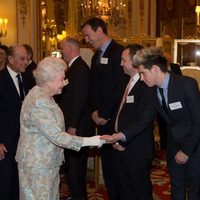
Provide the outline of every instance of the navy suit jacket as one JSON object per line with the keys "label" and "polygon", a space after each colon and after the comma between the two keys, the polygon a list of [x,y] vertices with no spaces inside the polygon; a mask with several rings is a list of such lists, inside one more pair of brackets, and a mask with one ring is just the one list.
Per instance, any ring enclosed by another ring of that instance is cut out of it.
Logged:
{"label": "navy suit jacket", "polygon": [[181,68],[180,70],[180,65],[175,63],[170,63],[170,68],[172,73],[173,71],[173,73],[182,75]]}
{"label": "navy suit jacket", "polygon": [[34,61],[30,61],[32,62],[26,67],[26,71],[23,73],[22,74],[23,77],[25,77],[28,83],[28,86],[30,89],[36,85],[35,79],[33,75],[33,71],[36,69],[37,65]]}
{"label": "navy suit jacket", "polygon": [[167,146],[169,155],[174,156],[181,149],[186,155],[190,155],[195,154],[198,147],[199,147],[200,137],[200,95],[198,85],[196,80],[190,77],[182,76],[171,73],[170,76],[168,88],[168,98],[169,114],[167,115],[162,108],[157,96],[156,89],[154,95],[155,99],[154,103],[156,109],[165,120],[167,122],[168,136],[168,142]]}
{"label": "navy suit jacket", "polygon": [[[0,72],[0,143],[4,144],[8,151],[6,155],[5,159],[13,159],[15,155],[19,136],[20,134],[20,111],[22,103],[21,99],[18,93],[14,83],[7,69],[7,67],[6,67],[1,71]],[[28,91],[27,82],[24,78],[23,80],[25,92],[27,95]]]}
{"label": "navy suit jacket", "polygon": [[101,58],[105,61],[98,64],[98,53],[96,52],[92,58],[91,67],[91,77],[92,99],[92,107],[93,111],[98,110],[99,115],[104,118],[109,120],[106,125],[99,127],[103,130],[100,132],[112,133],[110,125],[114,118],[114,114],[119,105],[124,89],[127,83],[129,77],[125,75],[121,66],[121,55],[123,50],[123,46],[119,45],[113,39]]}

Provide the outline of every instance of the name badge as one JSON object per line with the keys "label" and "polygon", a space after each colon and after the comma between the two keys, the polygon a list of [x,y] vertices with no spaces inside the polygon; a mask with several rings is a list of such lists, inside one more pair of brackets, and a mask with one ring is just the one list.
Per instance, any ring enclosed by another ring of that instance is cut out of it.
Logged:
{"label": "name badge", "polygon": [[100,61],[101,64],[108,64],[108,58],[106,58],[102,57]]}
{"label": "name badge", "polygon": [[134,103],[134,96],[133,95],[131,96],[127,96],[126,101],[126,103]]}
{"label": "name badge", "polygon": [[182,105],[180,101],[178,102],[170,103],[169,106],[170,110],[175,110],[183,108],[182,107]]}

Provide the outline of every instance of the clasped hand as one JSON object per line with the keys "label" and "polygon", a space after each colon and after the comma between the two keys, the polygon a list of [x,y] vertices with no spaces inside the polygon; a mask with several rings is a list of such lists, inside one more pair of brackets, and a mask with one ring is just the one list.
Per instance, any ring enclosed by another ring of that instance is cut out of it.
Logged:
{"label": "clasped hand", "polygon": [[106,143],[112,144],[117,142],[118,141],[122,139],[122,137],[119,133],[115,133],[112,135],[102,135],[101,138],[102,139],[106,141]]}
{"label": "clasped hand", "polygon": [[104,125],[109,121],[101,117],[99,117],[99,115],[98,111],[94,111],[92,114],[92,118],[94,122],[98,125]]}
{"label": "clasped hand", "polygon": [[175,160],[177,164],[184,164],[188,161],[189,157],[184,153],[180,150],[180,151],[177,152],[175,156]]}
{"label": "clasped hand", "polygon": [[117,141],[121,140],[122,138],[121,134],[117,133],[112,134],[114,135],[102,135],[101,138],[103,140],[105,140],[105,143],[110,144],[112,144],[114,149],[120,151],[124,151],[125,149],[124,147],[120,145]]}

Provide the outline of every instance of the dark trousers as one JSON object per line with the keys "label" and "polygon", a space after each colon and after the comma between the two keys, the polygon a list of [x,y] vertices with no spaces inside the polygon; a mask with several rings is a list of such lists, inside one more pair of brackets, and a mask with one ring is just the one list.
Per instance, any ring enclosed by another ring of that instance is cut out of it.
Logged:
{"label": "dark trousers", "polygon": [[167,142],[167,128],[165,120],[159,115],[157,115],[158,128],[159,132],[160,142],[160,149],[162,150],[166,150]]}
{"label": "dark trousers", "polygon": [[66,172],[67,178],[67,183],[70,190],[70,192],[72,200],[86,200],[87,198],[86,180],[87,164],[88,153],[88,149],[89,148],[85,147],[78,152],[71,150],[65,149],[65,159],[67,167],[67,174]]}
{"label": "dark trousers", "polygon": [[115,171],[114,153],[114,150],[112,146],[107,144],[108,145],[103,145],[100,149],[101,159],[102,165],[102,169],[104,181],[108,192],[109,198],[109,200],[119,200],[119,193],[120,187],[119,189],[118,184]]}
{"label": "dark trousers", "polygon": [[3,200],[19,200],[19,182],[18,173],[17,164],[13,158],[12,160],[6,159],[8,160],[4,160],[0,161],[0,199]]}
{"label": "dark trousers", "polygon": [[131,157],[124,152],[116,152],[115,166],[117,174],[118,174],[118,180],[120,187],[120,200],[153,200],[152,191],[152,185],[150,177],[152,164],[152,159],[142,159]]}
{"label": "dark trousers", "polygon": [[[168,158],[168,166],[171,183],[171,199],[174,200],[186,200],[184,199],[191,200],[200,200],[200,193],[199,195],[200,187],[200,150],[195,156],[191,156],[187,162],[183,165],[177,164],[174,159],[175,158]],[[186,196],[186,192],[187,194],[187,199]]]}

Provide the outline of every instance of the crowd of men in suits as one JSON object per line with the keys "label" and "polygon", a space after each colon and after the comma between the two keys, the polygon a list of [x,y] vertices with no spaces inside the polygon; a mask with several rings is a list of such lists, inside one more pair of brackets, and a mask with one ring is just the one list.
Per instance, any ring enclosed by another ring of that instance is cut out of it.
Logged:
{"label": "crowd of men in suits", "polygon": [[[100,151],[104,181],[109,195],[110,200],[152,200],[152,185],[150,177],[151,167],[154,156],[154,142],[153,127],[155,116],[158,112],[165,122],[167,133],[167,160],[171,183],[172,200],[179,200],[186,199],[186,193],[188,200],[200,200],[200,170],[199,166],[200,160],[200,97],[197,83],[193,78],[177,75],[168,71],[167,59],[159,48],[144,48],[140,45],[135,44],[124,47],[117,43],[109,36],[105,22],[98,18],[92,18],[83,24],[82,31],[85,41],[93,46],[96,50],[92,58],[90,68],[80,56],[79,42],[73,38],[64,39],[60,44],[60,49],[63,59],[69,64],[66,73],[66,84],[61,95],[54,97],[64,114],[66,131],[71,135],[88,136],[92,134],[100,134],[109,144],[103,145]],[[5,66],[0,72],[0,199],[7,200],[19,200],[17,163],[15,161],[16,148],[20,132],[20,110],[23,98],[35,84],[32,72],[37,66],[33,61],[33,50],[27,45],[14,45],[8,48],[7,54],[8,58]],[[70,150],[65,150],[65,159],[68,166],[66,173],[71,196],[67,199],[78,200],[87,200],[86,177],[88,148],[84,147],[80,152],[74,152]],[[22,96],[19,82],[23,82]]]}

